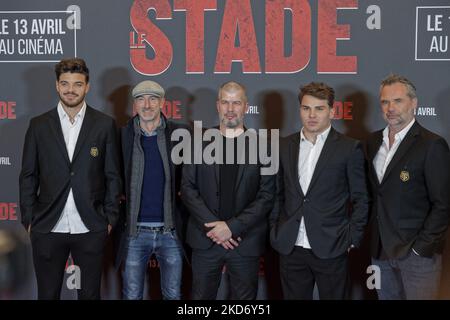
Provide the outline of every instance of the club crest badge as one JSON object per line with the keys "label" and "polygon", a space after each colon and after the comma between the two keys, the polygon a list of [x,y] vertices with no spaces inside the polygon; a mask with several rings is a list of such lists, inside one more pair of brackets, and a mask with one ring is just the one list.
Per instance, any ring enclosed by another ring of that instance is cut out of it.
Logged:
{"label": "club crest badge", "polygon": [[406,182],[410,179],[410,175],[408,171],[403,170],[402,172],[401,170],[400,177],[401,181]]}
{"label": "club crest badge", "polygon": [[96,147],[91,147],[90,151],[90,155],[93,157],[97,157],[99,153],[98,148]]}

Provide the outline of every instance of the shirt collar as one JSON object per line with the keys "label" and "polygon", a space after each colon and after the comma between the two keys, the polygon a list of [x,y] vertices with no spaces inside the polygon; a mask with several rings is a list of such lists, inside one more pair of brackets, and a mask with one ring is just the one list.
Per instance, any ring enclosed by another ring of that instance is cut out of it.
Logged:
{"label": "shirt collar", "polygon": [[161,114],[160,118],[160,122],[156,129],[150,134],[143,129],[141,128],[140,123],[139,115],[136,116],[135,121],[135,128],[138,128],[141,135],[148,137],[151,136],[157,135],[157,134],[160,130],[164,130],[166,127],[166,123],[164,118],[162,114]]}
{"label": "shirt collar", "polygon": [[[331,124],[328,128],[321,133],[317,135],[316,143],[318,141],[325,142],[328,136],[330,131],[331,131]],[[303,128],[304,129],[303,127],[300,132],[300,135],[301,141],[308,141],[305,136],[303,132]]]}
{"label": "shirt collar", "polygon": [[[399,140],[401,142],[409,131],[415,122],[415,119],[413,119],[407,126],[397,133],[395,135],[395,140]],[[389,141],[389,127],[387,126],[383,131],[383,140],[385,141]]]}
{"label": "shirt collar", "polygon": [[[61,102],[59,102],[57,108],[58,113],[60,120],[62,120],[69,117],[65,110],[64,109]],[[86,103],[84,100],[82,108],[80,110],[75,116],[75,118],[82,120],[83,120],[85,115],[86,109]]]}

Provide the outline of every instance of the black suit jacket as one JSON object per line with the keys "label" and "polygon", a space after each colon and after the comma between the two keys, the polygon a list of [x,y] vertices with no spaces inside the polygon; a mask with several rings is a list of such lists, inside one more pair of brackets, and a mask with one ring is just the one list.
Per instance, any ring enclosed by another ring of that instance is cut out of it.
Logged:
{"label": "black suit jacket", "polygon": [[373,163],[375,157],[382,143],[383,135],[383,130],[373,133],[367,142],[367,153],[373,201],[371,212],[371,252],[374,257],[378,257],[381,245],[387,255],[392,258],[401,257],[407,254],[412,248],[421,255],[429,257],[442,250],[445,234],[449,221],[450,159],[449,146],[443,138],[425,129],[416,121],[404,138],[387,168],[382,181],[379,183]]}
{"label": "black suit jacket", "polygon": [[315,168],[307,193],[303,193],[299,181],[298,162],[299,158],[300,136],[299,132],[280,140],[280,168],[277,178],[277,200],[271,215],[271,245],[280,253],[286,255],[291,253],[294,248],[299,230],[301,218],[304,217],[308,239],[315,255],[324,259],[333,258],[345,253],[351,244],[357,247],[361,242],[368,215],[368,196],[366,180],[363,148],[359,141],[346,137],[331,128]]}
{"label": "black suit jacket", "polygon": [[[242,256],[259,256],[264,252],[267,242],[268,216],[273,206],[275,187],[275,179],[273,175],[260,175],[261,163],[251,164],[246,160],[244,164],[239,164],[235,188],[235,216],[226,222],[232,233],[234,240],[241,236],[242,240],[236,249]],[[187,242],[194,249],[206,249],[216,244],[206,236],[207,230],[203,225],[208,222],[219,221],[219,193],[220,179],[219,164],[185,164],[183,168],[183,174],[181,188],[181,196],[183,201],[190,213],[187,229]]]}
{"label": "black suit jacket", "polygon": [[31,224],[33,230],[45,233],[50,232],[56,224],[66,203],[71,187],[76,206],[83,222],[91,232],[104,231],[108,224],[115,225],[119,216],[118,204],[121,187],[117,132],[114,120],[108,116],[87,106],[85,115],[76,145],[72,160],[69,159],[61,127],[57,107],[31,120],[25,139],[22,160],[22,169],[20,175],[20,202],[22,222],[26,229]]}

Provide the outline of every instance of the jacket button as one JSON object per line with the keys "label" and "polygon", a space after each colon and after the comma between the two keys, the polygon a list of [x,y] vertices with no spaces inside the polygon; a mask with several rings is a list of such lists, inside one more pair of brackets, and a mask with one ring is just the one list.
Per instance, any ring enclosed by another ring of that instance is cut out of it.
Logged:
{"label": "jacket button", "polygon": [[70,175],[73,176],[76,174],[74,172],[70,172]]}

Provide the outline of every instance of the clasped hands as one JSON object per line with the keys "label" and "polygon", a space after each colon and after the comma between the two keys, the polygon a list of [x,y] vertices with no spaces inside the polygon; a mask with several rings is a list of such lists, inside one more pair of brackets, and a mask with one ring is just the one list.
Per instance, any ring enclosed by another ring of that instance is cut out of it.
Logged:
{"label": "clasped hands", "polygon": [[241,239],[239,236],[236,240],[232,238],[232,233],[225,221],[215,221],[213,222],[205,223],[205,227],[212,229],[207,232],[206,235],[209,238],[215,243],[219,245],[228,250],[233,249],[238,246]]}

